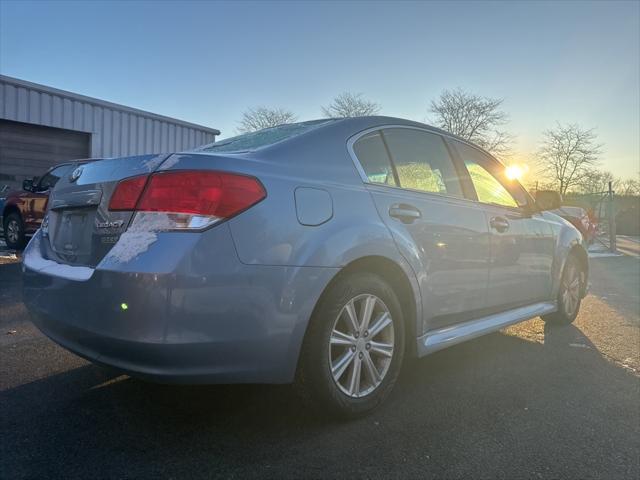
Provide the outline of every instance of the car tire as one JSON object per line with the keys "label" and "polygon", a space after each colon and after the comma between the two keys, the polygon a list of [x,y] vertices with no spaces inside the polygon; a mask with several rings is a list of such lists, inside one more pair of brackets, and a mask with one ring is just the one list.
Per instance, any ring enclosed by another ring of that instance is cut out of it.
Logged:
{"label": "car tire", "polygon": [[541,317],[545,322],[562,325],[567,325],[572,323],[578,315],[585,286],[585,274],[584,269],[578,260],[575,255],[570,255],[565,264],[560,284],[557,299],[558,311]]}
{"label": "car tire", "polygon": [[[296,379],[296,387],[308,404],[333,416],[344,418],[354,418],[366,414],[382,403],[393,389],[401,368],[405,348],[405,326],[398,297],[390,286],[377,275],[362,272],[345,275],[335,281],[323,295],[312,316],[303,344]],[[352,322],[355,315],[357,326]],[[367,311],[369,319],[365,321]]]}
{"label": "car tire", "polygon": [[14,212],[7,215],[4,220],[4,237],[8,248],[15,249],[22,249],[25,245],[24,225],[19,214]]}

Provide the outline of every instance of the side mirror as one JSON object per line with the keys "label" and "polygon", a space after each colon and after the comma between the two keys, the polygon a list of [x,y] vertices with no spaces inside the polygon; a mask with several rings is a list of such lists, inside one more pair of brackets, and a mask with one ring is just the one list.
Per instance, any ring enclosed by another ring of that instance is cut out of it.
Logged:
{"label": "side mirror", "polygon": [[24,190],[29,192],[33,192],[34,186],[34,178],[29,178],[31,179],[25,179],[22,184],[23,191]]}
{"label": "side mirror", "polygon": [[560,208],[562,204],[562,197],[559,192],[555,191],[547,190],[543,190],[541,191],[537,191],[535,195],[536,205],[540,211],[553,210]]}

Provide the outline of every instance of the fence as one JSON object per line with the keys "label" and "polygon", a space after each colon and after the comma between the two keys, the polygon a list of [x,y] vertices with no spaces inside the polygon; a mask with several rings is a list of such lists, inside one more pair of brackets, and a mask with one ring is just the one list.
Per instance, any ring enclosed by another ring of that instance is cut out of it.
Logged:
{"label": "fence", "polygon": [[640,197],[629,195],[617,195],[610,184],[608,190],[587,194],[568,193],[564,198],[565,205],[582,207],[587,211],[590,217],[597,225],[597,230],[594,241],[613,252],[617,251],[616,235],[640,235]]}

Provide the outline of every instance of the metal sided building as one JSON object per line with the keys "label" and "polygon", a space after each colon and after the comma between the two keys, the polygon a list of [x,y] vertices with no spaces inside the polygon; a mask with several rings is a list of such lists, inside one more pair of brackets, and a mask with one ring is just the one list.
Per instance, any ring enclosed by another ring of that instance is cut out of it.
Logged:
{"label": "metal sided building", "polygon": [[218,130],[117,104],[5,76],[0,74],[0,188],[6,184],[11,188],[19,188],[25,178],[41,175],[52,166],[67,160],[92,157],[102,158],[186,150],[215,141],[215,137],[220,134]]}

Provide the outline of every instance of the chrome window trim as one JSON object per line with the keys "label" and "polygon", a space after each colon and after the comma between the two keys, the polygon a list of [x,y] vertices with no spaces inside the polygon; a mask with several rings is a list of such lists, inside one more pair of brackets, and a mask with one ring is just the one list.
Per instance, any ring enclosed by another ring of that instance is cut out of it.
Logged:
{"label": "chrome window trim", "polygon": [[[444,199],[471,201],[478,204],[476,200],[470,199],[464,196],[464,189],[461,184],[462,196],[458,196],[408,188],[400,186],[388,185],[380,183],[371,182],[368,177],[355,153],[353,146],[362,137],[370,133],[393,128],[400,128],[420,131],[426,133],[443,137],[456,138],[439,132],[424,128],[407,125],[387,124],[366,129],[351,136],[347,141],[347,149],[354,165],[361,179],[365,185],[369,185],[397,190],[405,192],[411,192],[426,195],[432,195]],[[455,168],[455,160],[450,156],[450,160]],[[460,178],[457,180],[461,183]]]}
{"label": "chrome window trim", "polygon": [[370,182],[367,175],[359,161],[353,147],[356,141],[357,141],[364,136],[370,133],[380,130],[382,127],[373,127],[360,132],[354,135],[347,140],[347,149],[349,153],[353,163],[362,181],[366,184],[373,184],[373,182]]}
{"label": "chrome window trim", "polygon": [[[468,146],[480,152],[485,156],[489,157],[490,161],[504,166],[501,162],[490,154],[490,153],[468,141],[446,132],[433,130],[429,128],[420,127],[411,125],[387,124],[365,129],[351,136],[347,141],[347,149],[354,165],[361,179],[365,185],[369,185],[396,190],[436,196],[440,198],[471,202],[477,205],[494,207],[507,209],[522,213],[524,206],[510,207],[487,203],[482,202],[478,199],[472,199],[465,196],[460,197],[434,192],[430,192],[402,187],[370,182],[354,151],[353,146],[358,140],[367,134],[385,129],[394,128],[402,128],[416,130],[442,137],[446,143],[453,141],[459,142]],[[529,202],[531,197],[524,187],[518,182],[517,182],[521,190],[525,193],[525,196]],[[451,157],[451,161],[455,163],[455,159]]]}
{"label": "chrome window trim", "polygon": [[370,182],[365,182],[365,187],[369,187],[396,190],[400,192],[425,196],[435,197],[435,200],[451,202],[461,202],[472,203],[477,206],[478,202],[475,200],[465,197],[461,197],[450,195],[407,188],[376,183]]}

